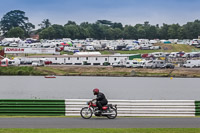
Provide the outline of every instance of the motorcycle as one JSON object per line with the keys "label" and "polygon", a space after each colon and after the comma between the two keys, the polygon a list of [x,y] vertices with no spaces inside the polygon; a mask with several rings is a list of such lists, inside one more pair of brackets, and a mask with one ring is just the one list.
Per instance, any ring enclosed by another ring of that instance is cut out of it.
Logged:
{"label": "motorcycle", "polygon": [[98,108],[96,104],[96,101],[95,103],[93,99],[92,101],[87,102],[88,107],[85,107],[81,109],[80,113],[81,117],[85,119],[90,119],[94,113],[95,116],[101,117],[102,116],[109,118],[107,119],[115,119],[117,116],[117,105],[108,104],[108,105],[102,107],[102,112],[98,110]]}

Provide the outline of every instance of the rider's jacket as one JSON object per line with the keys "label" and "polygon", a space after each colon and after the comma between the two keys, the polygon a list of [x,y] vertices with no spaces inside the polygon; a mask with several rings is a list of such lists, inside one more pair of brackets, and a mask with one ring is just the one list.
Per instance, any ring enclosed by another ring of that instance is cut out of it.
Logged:
{"label": "rider's jacket", "polygon": [[100,92],[97,94],[97,96],[96,100],[98,101],[102,101],[107,102],[107,100],[104,94]]}

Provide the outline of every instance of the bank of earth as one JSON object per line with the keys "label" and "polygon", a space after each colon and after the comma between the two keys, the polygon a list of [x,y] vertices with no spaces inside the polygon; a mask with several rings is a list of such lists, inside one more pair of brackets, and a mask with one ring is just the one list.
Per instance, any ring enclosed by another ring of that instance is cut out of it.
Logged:
{"label": "bank of earth", "polygon": [[33,75],[42,76],[47,75],[66,76],[104,76],[123,77],[174,77],[193,78],[199,78],[200,76],[200,69],[189,69],[185,68],[167,69],[153,69],[135,68],[137,69],[129,68],[123,68],[103,67],[83,66],[51,66],[39,67],[25,66],[21,66],[19,67],[0,67],[0,75]]}

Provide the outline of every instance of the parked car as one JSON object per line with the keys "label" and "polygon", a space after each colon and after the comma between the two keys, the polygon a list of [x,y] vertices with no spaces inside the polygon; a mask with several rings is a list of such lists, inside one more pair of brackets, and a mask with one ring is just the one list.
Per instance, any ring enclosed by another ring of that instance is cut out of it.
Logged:
{"label": "parked car", "polygon": [[52,64],[52,61],[45,61],[45,63],[44,61],[45,65],[49,65]]}
{"label": "parked car", "polygon": [[174,69],[175,67],[175,65],[171,63],[166,63],[164,66],[164,68]]}

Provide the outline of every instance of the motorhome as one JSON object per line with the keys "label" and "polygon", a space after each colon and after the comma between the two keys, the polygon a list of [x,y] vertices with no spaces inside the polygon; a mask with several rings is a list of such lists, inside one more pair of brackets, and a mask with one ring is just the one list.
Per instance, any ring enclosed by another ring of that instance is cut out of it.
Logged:
{"label": "motorhome", "polygon": [[153,64],[153,60],[150,60],[146,62],[144,67],[147,68],[152,68]]}
{"label": "motorhome", "polygon": [[187,60],[185,64],[183,64],[183,67],[190,68],[200,67],[200,60]]}
{"label": "motorhome", "polygon": [[163,60],[153,60],[153,63],[152,68],[164,68],[165,66],[165,61]]}
{"label": "motorhome", "polygon": [[165,68],[165,61],[163,60],[152,60],[148,61],[145,63],[145,67],[148,68]]}

